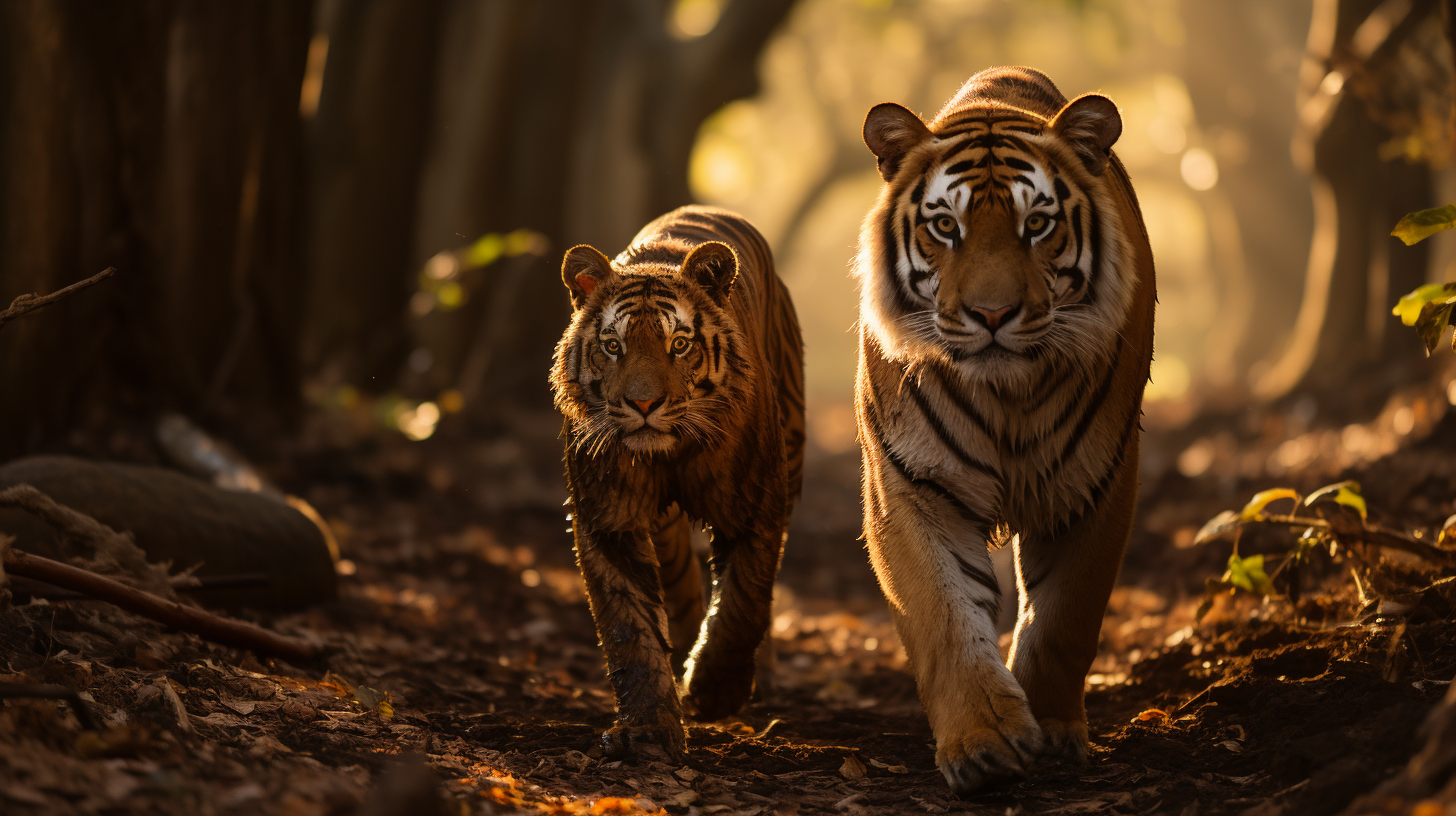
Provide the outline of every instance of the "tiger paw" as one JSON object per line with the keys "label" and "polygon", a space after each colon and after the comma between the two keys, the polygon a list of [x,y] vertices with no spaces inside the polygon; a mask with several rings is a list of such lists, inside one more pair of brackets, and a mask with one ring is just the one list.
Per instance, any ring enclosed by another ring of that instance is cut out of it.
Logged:
{"label": "tiger paw", "polygon": [[1043,734],[1028,715],[1018,728],[975,728],[959,737],[938,741],[937,764],[954,793],[964,796],[1026,776],[1043,747]]}
{"label": "tiger paw", "polygon": [[603,732],[601,739],[605,757],[610,760],[624,759],[632,756],[651,755],[660,752],[665,755],[661,758],[674,763],[681,763],[685,755],[685,732],[680,723],[641,726],[625,725],[620,722]]}
{"label": "tiger paw", "polygon": [[745,705],[751,696],[754,686],[755,665],[751,657],[730,668],[708,667],[700,661],[690,662],[685,675],[682,702],[684,713],[695,720],[702,722],[718,720],[735,713]]}
{"label": "tiger paw", "polygon": [[1045,738],[1043,756],[1061,758],[1079,765],[1087,765],[1089,737],[1086,719],[1069,721],[1052,718],[1044,718],[1038,722]]}

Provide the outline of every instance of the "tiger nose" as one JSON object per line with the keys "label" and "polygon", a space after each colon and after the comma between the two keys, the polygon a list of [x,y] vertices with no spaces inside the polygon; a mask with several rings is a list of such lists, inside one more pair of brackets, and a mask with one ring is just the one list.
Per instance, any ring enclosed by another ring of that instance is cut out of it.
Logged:
{"label": "tiger nose", "polygon": [[972,319],[983,324],[989,331],[994,333],[1000,325],[1012,318],[1020,309],[1020,304],[1006,306],[995,309],[990,309],[979,307],[969,307],[967,311]]}
{"label": "tiger nose", "polygon": [[665,396],[652,400],[640,400],[634,399],[630,400],[644,417],[648,416],[665,401]]}

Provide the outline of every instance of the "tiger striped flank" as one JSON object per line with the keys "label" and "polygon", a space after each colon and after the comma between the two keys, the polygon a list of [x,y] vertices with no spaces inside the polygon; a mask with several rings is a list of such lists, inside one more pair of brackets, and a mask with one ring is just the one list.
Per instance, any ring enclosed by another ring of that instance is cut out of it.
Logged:
{"label": "tiger striped flank", "polygon": [[[870,557],[901,634],[937,741],[937,762],[951,787],[964,794],[1026,773],[1047,752],[1085,759],[1088,741],[1082,688],[1133,518],[1142,394],[1151,358],[1155,281],[1151,250],[1130,179],[1111,149],[1121,132],[1121,118],[1111,100],[1091,93],[1069,102],[1046,76],[1030,68],[995,68],[973,76],[928,125],[898,104],[876,105],[865,120],[865,137],[886,183],[863,224],[854,272],[860,288],[860,355],[856,397],[865,479],[865,534]],[[1019,606],[1011,660],[1004,666],[995,644],[1000,599],[987,548],[999,528],[1014,534]]]}

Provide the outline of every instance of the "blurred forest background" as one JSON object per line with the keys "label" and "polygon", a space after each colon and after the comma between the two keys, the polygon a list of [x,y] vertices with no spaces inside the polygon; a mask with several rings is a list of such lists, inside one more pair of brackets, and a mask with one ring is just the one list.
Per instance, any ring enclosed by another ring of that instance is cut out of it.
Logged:
{"label": "blurred forest background", "polygon": [[114,426],[176,408],[248,447],[297,427],[306,406],[368,410],[417,439],[450,422],[493,437],[553,435],[544,372],[569,308],[555,271],[564,248],[586,242],[614,254],[650,217],[693,199],[744,212],[770,239],[806,327],[812,442],[826,453],[850,450],[855,289],[847,271],[859,223],[879,184],[859,131],[868,106],[894,99],[930,117],[968,75],[991,64],[1034,64],[1072,95],[1097,89],[1117,99],[1127,125],[1117,148],[1137,184],[1159,268],[1158,354],[1147,399],[1153,428],[1180,427],[1207,410],[1225,415],[1248,403],[1302,397],[1297,414],[1352,418],[1422,372],[1417,340],[1388,317],[1396,297],[1423,281],[1448,278],[1453,245],[1443,236],[1408,250],[1385,236],[1400,214],[1449,199],[1450,57],[1440,4],[1431,0],[1200,3],[1195,0],[659,0],[604,2],[453,0],[97,4],[35,1],[5,4],[0,99],[9,121],[0,148],[0,295],[52,290],[114,264],[118,280],[9,330],[0,347],[0,381],[14,398],[0,405],[0,458],[67,445],[102,445]]}

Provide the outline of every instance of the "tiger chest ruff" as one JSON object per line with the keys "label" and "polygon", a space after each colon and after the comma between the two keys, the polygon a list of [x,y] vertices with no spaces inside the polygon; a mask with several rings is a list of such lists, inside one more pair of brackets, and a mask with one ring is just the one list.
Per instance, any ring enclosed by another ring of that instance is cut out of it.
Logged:
{"label": "tiger chest ruff", "polygon": [[[1024,112],[997,109],[951,119],[926,146],[933,166],[921,175],[902,174],[903,183],[886,185],[879,211],[866,222],[859,266],[890,272],[863,286],[862,311],[868,327],[866,357],[880,357],[885,370],[877,376],[895,397],[884,423],[887,443],[908,464],[911,475],[935,478],[991,521],[1001,516],[1030,531],[1049,533],[1068,522],[1103,493],[1136,424],[1135,412],[1120,416],[1100,415],[1122,348],[1117,329],[1124,321],[1137,281],[1123,271],[1133,269],[1130,246],[1104,180],[1048,161],[1066,151]],[[1043,303],[1029,297],[1022,323],[1032,330],[1000,337],[980,349],[941,344],[939,334],[957,337],[956,319],[936,302],[944,281],[934,256],[982,238],[976,233],[988,214],[1010,216],[1020,240],[1032,246],[1046,242],[1037,270],[1047,291]]]}

